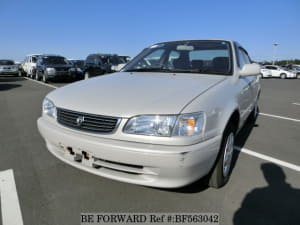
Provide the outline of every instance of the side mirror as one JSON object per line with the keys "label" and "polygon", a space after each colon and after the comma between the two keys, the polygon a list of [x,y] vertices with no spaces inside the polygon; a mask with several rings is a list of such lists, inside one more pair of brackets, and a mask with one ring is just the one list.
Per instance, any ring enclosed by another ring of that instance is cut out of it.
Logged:
{"label": "side mirror", "polygon": [[250,64],[245,64],[240,71],[239,75],[242,77],[247,76],[255,76],[259,74],[260,74],[260,66],[258,64],[254,63]]}

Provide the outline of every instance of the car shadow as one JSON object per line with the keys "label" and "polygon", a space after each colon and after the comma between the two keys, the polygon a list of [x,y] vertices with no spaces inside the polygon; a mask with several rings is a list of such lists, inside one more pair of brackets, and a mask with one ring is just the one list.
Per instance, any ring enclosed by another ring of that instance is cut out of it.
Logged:
{"label": "car shadow", "polygon": [[[196,193],[201,192],[210,187],[208,185],[209,175],[206,176],[187,186],[181,188],[171,189],[163,189],[171,192],[186,193]],[[255,123],[257,119],[253,120],[248,119],[245,123],[245,124],[236,137],[235,144],[235,146],[239,148],[243,148],[254,127],[258,127],[259,125]],[[233,169],[234,169],[238,159],[240,152],[241,151],[233,151],[232,165],[230,173],[232,173]]]}
{"label": "car shadow", "polygon": [[244,199],[239,209],[235,213],[233,219],[233,225],[265,225],[270,224],[274,225],[291,224],[300,224],[299,201],[300,203],[300,190],[292,187],[286,181],[286,175],[280,167],[272,163],[265,163],[260,166],[264,176],[264,177],[268,184],[264,187],[256,188],[249,192]]}
{"label": "car shadow", "polygon": [[1,84],[0,82],[0,91],[4,91],[9,90],[15,88],[21,87],[23,85],[17,84]]}
{"label": "car shadow", "polygon": [[[260,126],[256,123],[257,119],[257,118],[254,120],[252,120],[248,118],[244,126],[237,135],[236,137],[235,144],[236,149],[239,148],[243,148],[252,131],[254,127],[258,127]],[[238,150],[237,150],[233,152],[232,164],[231,171],[235,168],[239,155],[242,152]]]}
{"label": "car shadow", "polygon": [[1,75],[0,76],[0,82],[16,82],[26,80],[24,77],[7,76]]}

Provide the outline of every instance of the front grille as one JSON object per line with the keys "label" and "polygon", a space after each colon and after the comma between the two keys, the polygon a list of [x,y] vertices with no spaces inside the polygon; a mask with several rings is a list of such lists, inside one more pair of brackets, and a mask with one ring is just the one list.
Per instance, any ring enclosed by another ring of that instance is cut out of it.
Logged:
{"label": "front grille", "polygon": [[69,70],[69,68],[56,68],[55,70],[59,72],[68,72]]}
{"label": "front grille", "polygon": [[57,108],[57,122],[65,126],[79,130],[97,133],[112,133],[116,128],[118,124],[119,118],[99,115],[90,114],[86,113],[78,112],[73,111],[60,108]]}

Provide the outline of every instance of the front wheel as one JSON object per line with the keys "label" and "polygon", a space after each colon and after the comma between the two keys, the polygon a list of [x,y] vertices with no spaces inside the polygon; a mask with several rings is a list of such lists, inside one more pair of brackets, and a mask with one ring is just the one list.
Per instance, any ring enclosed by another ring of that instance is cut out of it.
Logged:
{"label": "front wheel", "polygon": [[89,72],[85,72],[84,74],[84,78],[85,80],[90,78],[90,76]]}
{"label": "front wheel", "polygon": [[281,73],[283,74],[280,74],[280,78],[282,79],[286,79],[287,75],[285,73]]}
{"label": "front wheel", "polygon": [[220,148],[219,154],[216,160],[215,165],[210,176],[209,182],[209,186],[215,188],[219,188],[223,186],[228,182],[230,175],[232,164],[232,159],[234,148],[235,134],[235,130],[232,124],[228,124],[224,132]]}
{"label": "front wheel", "polygon": [[40,80],[39,77],[38,72],[36,71],[34,76],[35,80],[39,81]]}
{"label": "front wheel", "polygon": [[42,79],[43,82],[46,83],[48,82],[48,80],[45,74],[43,74]]}

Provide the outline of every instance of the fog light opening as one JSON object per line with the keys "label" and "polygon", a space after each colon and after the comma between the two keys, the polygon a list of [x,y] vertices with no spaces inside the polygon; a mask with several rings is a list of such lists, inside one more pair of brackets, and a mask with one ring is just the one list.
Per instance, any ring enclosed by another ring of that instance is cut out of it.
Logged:
{"label": "fog light opening", "polygon": [[90,154],[84,151],[82,151],[82,154],[86,160],[89,160],[91,156]]}
{"label": "fog light opening", "polygon": [[69,151],[70,154],[73,155],[75,154],[72,147],[66,147],[66,150]]}

